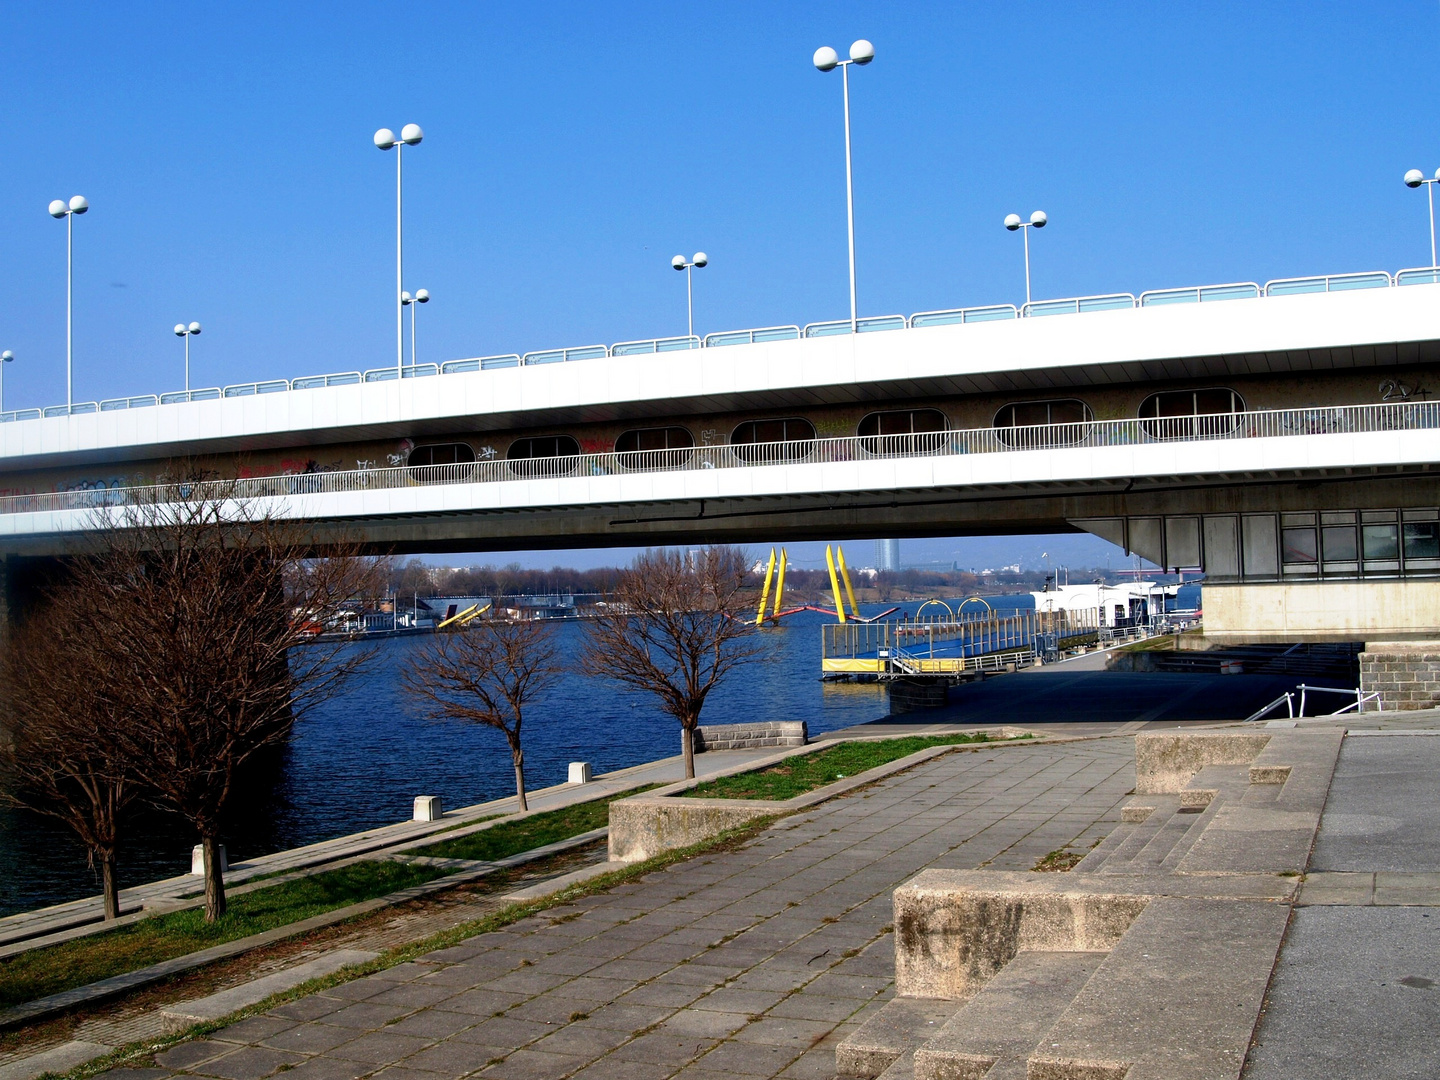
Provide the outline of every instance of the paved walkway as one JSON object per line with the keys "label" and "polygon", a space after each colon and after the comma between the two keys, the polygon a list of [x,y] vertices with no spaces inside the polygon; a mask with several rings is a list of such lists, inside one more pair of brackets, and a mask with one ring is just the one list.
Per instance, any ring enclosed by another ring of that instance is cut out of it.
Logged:
{"label": "paved walkway", "polygon": [[[1304,887],[1271,983],[1267,1007],[1245,1075],[1250,1080],[1353,1080],[1383,1076],[1395,1080],[1431,1080],[1440,1075],[1440,900],[1440,730],[1401,730],[1349,735],[1344,741]],[[1417,727],[1421,720],[1411,713],[1404,725]]]}
{"label": "paved walkway", "polygon": [[1085,851],[1112,828],[1133,782],[1133,743],[1119,737],[1064,745],[1030,745],[957,752],[783,822],[738,850],[686,861],[637,881],[393,969],[304,998],[159,1055],[154,1072],[115,1071],[110,1080],[146,1080],[177,1074],[232,1080],[260,1080],[284,1069],[288,1080],[449,1080],[471,1074],[512,1080],[558,1078],[830,1077],[834,1075],[834,1045],[889,995],[894,966],[890,929],[892,889],[929,866],[1028,870],[1047,853],[1066,845]]}

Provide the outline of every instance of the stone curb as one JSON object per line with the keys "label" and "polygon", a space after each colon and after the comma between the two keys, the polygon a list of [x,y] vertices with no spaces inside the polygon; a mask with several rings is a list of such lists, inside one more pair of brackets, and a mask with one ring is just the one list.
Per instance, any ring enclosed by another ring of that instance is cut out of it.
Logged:
{"label": "stone curb", "polygon": [[78,1006],[91,1004],[246,952],[357,917],[385,907],[426,896],[484,876],[592,843],[609,835],[607,826],[453,874],[381,897],[357,903],[276,928],[48,996],[0,1012],[0,1030],[65,1012]]}

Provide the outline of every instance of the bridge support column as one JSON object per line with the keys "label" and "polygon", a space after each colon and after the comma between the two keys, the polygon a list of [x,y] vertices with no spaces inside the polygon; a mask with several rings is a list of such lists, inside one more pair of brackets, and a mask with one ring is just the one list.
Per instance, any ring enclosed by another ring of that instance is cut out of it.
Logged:
{"label": "bridge support column", "polygon": [[947,703],[949,683],[942,679],[897,679],[887,683],[890,715],[902,715],[919,710],[943,707]]}

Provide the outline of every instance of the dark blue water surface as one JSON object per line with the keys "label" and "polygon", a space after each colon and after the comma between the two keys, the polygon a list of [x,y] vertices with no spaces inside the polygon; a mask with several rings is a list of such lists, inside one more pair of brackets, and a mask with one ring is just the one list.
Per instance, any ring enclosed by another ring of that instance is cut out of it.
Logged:
{"label": "dark blue water surface", "polygon": [[[403,692],[398,675],[425,642],[424,637],[381,640],[371,670],[350,684],[346,693],[298,721],[286,748],[252,768],[232,806],[225,838],[232,859],[238,860],[408,819],[416,794],[439,795],[450,808],[513,795],[514,783],[508,745],[500,732],[470,724],[426,719],[421,705]],[[569,761],[586,760],[597,774],[679,753],[678,725],[646,696],[624,692],[607,682],[570,674],[528,712],[523,730],[528,788],[564,783]],[[725,681],[706,704],[702,723],[805,720],[814,733],[870,721],[888,712],[882,686],[819,681],[820,627],[834,618],[804,611],[762,632],[765,653]],[[70,831],[32,814],[0,809],[0,915],[94,894],[98,885]],[[131,824],[120,853],[121,884],[134,884],[185,872],[195,837],[181,820],[155,811],[141,811]],[[555,627],[565,654],[575,656],[583,640],[584,624],[568,621]],[[1029,595],[990,598],[999,610],[1032,607]],[[880,612],[882,605],[863,605],[866,615]],[[913,612],[919,603],[908,602],[901,609]]]}

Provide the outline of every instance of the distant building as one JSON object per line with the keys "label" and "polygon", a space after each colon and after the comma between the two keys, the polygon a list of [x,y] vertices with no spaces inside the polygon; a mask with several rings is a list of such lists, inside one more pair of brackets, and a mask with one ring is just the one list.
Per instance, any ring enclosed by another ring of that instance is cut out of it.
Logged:
{"label": "distant building", "polygon": [[876,569],[884,571],[897,571],[901,569],[900,558],[900,541],[896,539],[883,539],[877,541]]}

